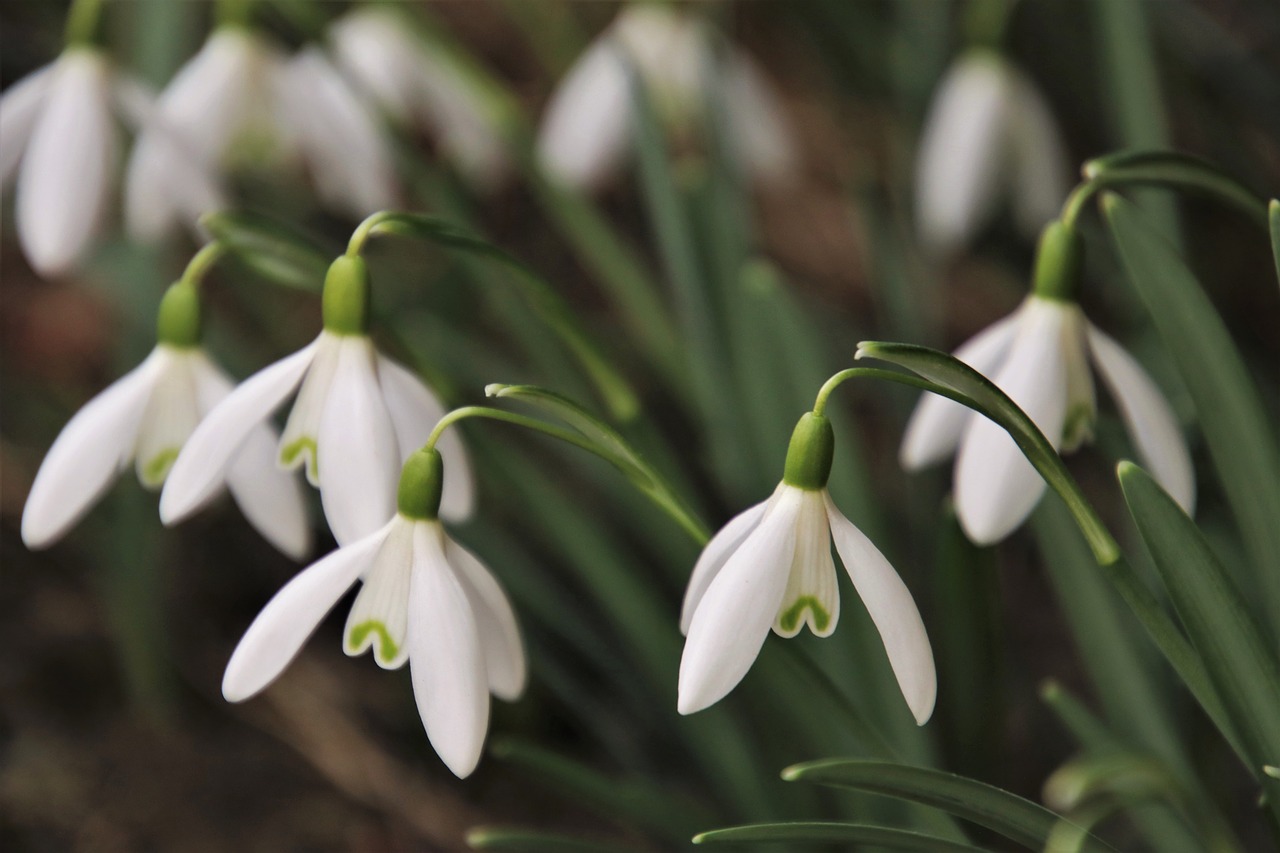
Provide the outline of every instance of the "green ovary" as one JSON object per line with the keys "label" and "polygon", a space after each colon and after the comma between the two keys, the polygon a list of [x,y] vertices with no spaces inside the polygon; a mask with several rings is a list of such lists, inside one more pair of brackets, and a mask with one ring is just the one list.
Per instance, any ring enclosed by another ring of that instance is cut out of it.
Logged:
{"label": "green ovary", "polygon": [[146,462],[142,468],[142,480],[145,486],[158,487],[163,484],[171,467],[179,454],[179,448],[166,448]]}
{"label": "green ovary", "polygon": [[817,632],[824,632],[830,623],[831,616],[816,597],[807,595],[799,598],[787,609],[783,611],[778,620],[781,627],[788,632],[796,631],[806,608],[812,612],[812,623]]}
{"label": "green ovary", "polygon": [[369,620],[353,627],[348,635],[347,647],[353,654],[363,647],[370,634],[375,633],[379,640],[375,645],[375,656],[381,662],[389,665],[398,656],[399,646],[391,636],[384,623],[378,620]]}

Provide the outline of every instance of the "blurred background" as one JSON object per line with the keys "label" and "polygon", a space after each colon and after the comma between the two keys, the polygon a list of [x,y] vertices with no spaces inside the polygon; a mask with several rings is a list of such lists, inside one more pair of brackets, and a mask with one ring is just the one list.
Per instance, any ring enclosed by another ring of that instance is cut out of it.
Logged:
{"label": "blurred background", "polygon": [[[933,826],[934,817],[887,800],[784,784],[780,768],[810,757],[869,754],[865,736],[776,637],[741,687],[715,708],[689,719],[675,714],[679,599],[699,548],[603,463],[539,438],[486,424],[463,427],[478,466],[481,512],[456,534],[486,559],[513,597],[531,660],[531,687],[518,703],[495,702],[489,752],[474,777],[459,783],[432,753],[414,707],[408,677],[341,654],[341,619],[331,616],[285,675],[259,698],[233,707],[218,690],[233,645],[264,603],[296,570],[224,504],[171,531],[159,526],[155,498],[127,475],[66,539],[44,553],[27,552],[18,535],[23,502],[42,457],[71,414],[152,348],[156,302],[198,246],[181,238],[147,246],[124,238],[116,215],[81,270],[52,282],[35,275],[17,246],[7,190],[0,256],[0,844],[6,850],[454,850],[474,825],[523,825],[638,850],[676,849],[695,831],[747,820],[868,816],[902,826]],[[770,491],[780,476],[787,435],[825,377],[850,364],[857,340],[904,340],[949,349],[1015,308],[1026,292],[1035,239],[1002,202],[958,245],[932,250],[919,235],[917,165],[923,129],[947,69],[974,47],[998,51],[1038,91],[1059,130],[1071,174],[1085,159],[1128,147],[1172,147],[1206,158],[1268,198],[1280,187],[1280,5],[1262,0],[1034,0],[995,2],[805,0],[666,4],[717,32],[715,55],[742,50],[771,88],[795,158],[782,179],[756,181],[735,161],[716,86],[674,111],[653,88],[649,113],[629,127],[634,154],[592,188],[562,186],[540,168],[532,144],[548,101],[587,47],[611,27],[623,4],[548,0],[394,3],[484,96],[511,161],[503,178],[479,188],[440,154],[435,134],[388,122],[404,206],[453,218],[528,263],[572,305],[640,393],[642,413],[619,428],[667,474],[711,528]],[[968,546],[946,511],[949,468],[908,476],[897,465],[897,443],[915,397],[902,389],[854,382],[837,399],[836,501],[898,567],[920,604],[938,656],[941,694],[933,722],[917,731],[895,687],[876,634],[845,580],[843,622],[833,638],[792,641],[906,760],[963,772],[1039,801],[1044,779],[1082,748],[1054,710],[1065,692],[1122,735],[1151,725],[1104,688],[1116,655],[1143,674],[1247,845],[1255,838],[1243,776],[1093,575],[1088,552],[1050,499],[1025,530],[994,550]],[[378,341],[422,371],[454,406],[480,401],[487,382],[544,384],[606,411],[557,339],[531,313],[513,277],[486,261],[417,243],[381,238],[370,251]],[[1272,413],[1280,412],[1280,293],[1266,240],[1237,213],[1155,191],[1135,195],[1179,244],[1232,332]],[[284,287],[233,261],[208,279],[208,347],[238,379],[307,343],[319,329],[318,287]],[[1188,399],[1093,213],[1086,215],[1086,313],[1135,352],[1185,417],[1201,475],[1199,522],[1230,557],[1231,526],[1218,485],[1201,457]],[[160,90],[210,32],[210,3],[122,0],[105,4],[104,42],[117,62]],[[252,167],[234,176],[236,205],[291,225],[332,258],[357,222],[325,209],[299,175]],[[0,1],[0,79],[6,87],[60,52],[64,3]],[[1102,394],[1097,441],[1069,463],[1125,542],[1133,539],[1110,471],[1129,450],[1113,406]],[[252,21],[289,51],[325,38],[329,23],[357,3],[263,2]],[[1121,849],[1151,847],[1150,837],[1122,818],[1111,830]],[[315,506],[321,553],[332,547]],[[703,114],[692,131],[681,109]]]}

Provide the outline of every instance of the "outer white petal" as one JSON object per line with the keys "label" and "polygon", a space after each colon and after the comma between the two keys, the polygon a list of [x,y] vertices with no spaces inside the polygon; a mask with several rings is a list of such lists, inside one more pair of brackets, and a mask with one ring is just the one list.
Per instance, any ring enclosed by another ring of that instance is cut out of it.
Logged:
{"label": "outer white petal", "polygon": [[13,175],[21,159],[46,97],[56,63],[42,67],[26,76],[7,89],[0,98],[0,114],[4,117],[0,123],[0,185],[7,184]]}
{"label": "outer white petal", "polygon": [[393,529],[384,541],[369,570],[363,576],[363,585],[350,611],[344,631],[344,652],[353,657],[373,647],[375,662],[384,669],[395,669],[407,662],[409,651],[407,642],[409,589],[412,572],[415,524],[399,517]]}
{"label": "outer white petal", "polygon": [[428,123],[435,127],[441,149],[468,180],[482,189],[493,189],[509,170],[509,159],[506,146],[493,121],[486,111],[482,97],[447,58],[423,52],[418,58],[420,69],[418,76],[421,108],[429,113]]}
{"label": "outer white petal", "polygon": [[[446,408],[430,389],[412,372],[392,359],[378,355],[379,382],[395,431],[402,463],[425,443],[435,425],[445,413]],[[437,446],[443,456],[445,476],[440,515],[448,521],[461,522],[469,518],[474,510],[475,498],[474,474],[460,434],[457,429],[449,429],[441,437]]]}
{"label": "outer white petal", "polygon": [[258,425],[268,418],[298,386],[311,363],[317,344],[313,343],[298,352],[267,367],[250,377],[207,414],[188,440],[170,472],[161,496],[160,515],[166,525],[174,524],[194,512],[218,493],[239,451]]}
{"label": "outer white petal", "polygon": [[[982,417],[974,417],[961,442],[954,475],[957,516],[970,539],[979,544],[991,544],[1004,538],[1026,519],[1042,495],[1046,484],[1006,432],[992,421]],[[1072,306],[1031,298],[1023,307],[1016,335],[1004,365],[991,379],[1032,419],[1055,448],[1060,444],[1067,411],[1068,381],[1064,340],[1065,328],[1071,321]]]}
{"label": "outer white petal", "polygon": [[57,275],[70,269],[88,249],[106,209],[119,148],[118,133],[110,110],[109,95],[110,71],[105,58],[88,50],[69,50],[58,62],[48,85],[46,102],[33,128],[18,177],[16,217],[19,237],[29,261],[41,275]]}
{"label": "outer white petal", "polygon": [[376,100],[380,108],[398,121],[407,122],[413,116],[418,72],[416,57],[418,49],[404,19],[397,13],[386,7],[357,7],[334,22],[328,31],[338,65],[361,89]]}
{"label": "outer white petal", "polygon": [[298,132],[303,152],[309,163],[311,176],[320,195],[328,204],[361,216],[396,205],[397,193],[390,152],[375,117],[321,52],[313,47],[303,51],[289,63],[282,78],[282,90],[285,94],[284,112],[289,122]]}
{"label": "outer white petal", "polygon": [[796,521],[803,493],[794,487],[782,489],[759,525],[734,552],[710,584],[693,615],[681,660],[678,694],[678,711],[682,714],[694,713],[719,701],[738,684],[757,657],[777,613],[787,582],[796,544]]}
{"label": "outer white petal", "polygon": [[922,620],[910,592],[892,566],[868,538],[844,516],[824,491],[827,514],[836,548],[857,591],[882,638],[890,663],[905,699],[918,724],[923,725],[931,716],[936,700],[936,671],[930,643]]}
{"label": "outer white petal", "polygon": [[326,399],[317,437],[317,457],[322,505],[331,529],[340,545],[352,542],[381,527],[396,512],[395,499],[401,464],[394,430],[378,382],[373,345],[366,337],[347,336],[342,339],[335,373]]}
{"label": "outer white petal", "polygon": [[776,183],[793,178],[798,170],[797,145],[780,99],[752,59],[736,49],[728,58],[724,74],[724,94],[730,133],[748,175],[757,180]]}
{"label": "outer white petal", "polygon": [[765,500],[745,510],[733,518],[717,532],[704,548],[696,563],[689,580],[682,606],[680,628],[682,634],[687,635],[695,612],[706,590],[728,560],[752,531],[758,526],[771,501]]}
{"label": "outer white petal", "polygon": [[505,593],[490,571],[476,556],[445,534],[445,550],[446,556],[471,604],[483,650],[489,689],[500,698],[511,701],[519,697],[525,687],[527,670],[524,651],[515,614]]}
{"label": "outer white petal", "polygon": [[1194,468],[1178,421],[1165,397],[1147,373],[1118,343],[1091,324],[1087,324],[1086,332],[1095,365],[1116,402],[1134,444],[1155,478],[1189,515],[1194,512],[1196,497]]}
{"label": "outer white petal", "polygon": [[490,705],[485,662],[475,617],[467,596],[443,553],[443,533],[438,524],[415,524],[413,574],[410,587],[409,626],[410,667],[416,702],[429,740],[446,765],[461,779],[469,775],[478,763],[487,729]]}
{"label": "outer white petal", "polygon": [[392,530],[393,521],[365,538],[333,552],[300,572],[269,601],[250,626],[232,654],[222,684],[223,695],[228,701],[239,702],[250,698],[271,683],[291,661],[332,607],[371,564],[376,553]]}
{"label": "outer white petal", "polygon": [[[953,453],[974,413],[962,404],[938,395],[926,393],[921,397],[907,424],[899,454],[900,463],[905,470],[919,470],[944,459]],[[1005,358],[1015,336],[1019,311],[1015,312],[983,330],[960,346],[954,353],[954,357],[981,373],[990,376]]]}
{"label": "outer white petal", "polygon": [[1069,161],[1062,136],[1047,104],[1032,81],[1023,74],[1017,73],[1012,81],[1012,100],[1008,118],[1008,128],[1012,170],[1010,180],[1014,213],[1021,228],[1029,235],[1038,235],[1041,228],[1057,216],[1069,190]]}
{"label": "outer white petal", "polygon": [[629,146],[632,107],[629,79],[617,45],[606,36],[596,41],[571,69],[547,105],[537,143],[538,154],[545,169],[554,178],[572,186],[588,188],[598,185],[613,171]]}
{"label": "outer white petal", "polygon": [[21,532],[24,543],[31,549],[48,547],[64,534],[101,496],[131,459],[140,423],[156,380],[165,368],[166,354],[157,349],[137,367],[111,385],[85,405],[64,427],[41,464],[24,507]]}
{"label": "outer white petal", "polygon": [[1010,80],[1003,61],[982,53],[961,58],[946,74],[930,107],[918,156],[916,182],[917,219],[923,242],[934,250],[944,251],[966,242],[991,211],[997,199],[1007,137],[1004,130],[1010,106]]}
{"label": "outer white petal", "polygon": [[[267,424],[259,424],[252,429],[236,455],[226,475],[227,485],[235,501],[251,524],[274,546],[294,559],[302,559],[311,548],[311,532],[306,512],[304,493],[298,479],[279,469],[275,462],[277,440],[273,430]],[[194,369],[197,386],[198,403],[202,418],[232,393],[233,384],[227,375],[202,352],[197,354]]]}

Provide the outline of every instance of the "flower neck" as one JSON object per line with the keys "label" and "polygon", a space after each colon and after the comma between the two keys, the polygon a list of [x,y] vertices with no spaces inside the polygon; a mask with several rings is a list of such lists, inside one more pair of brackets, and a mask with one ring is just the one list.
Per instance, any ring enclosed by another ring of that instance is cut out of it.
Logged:
{"label": "flower neck", "polygon": [[1076,302],[1079,288],[1084,251],[1083,241],[1073,226],[1059,220],[1051,223],[1042,232],[1036,255],[1032,292],[1036,297],[1061,302]]}
{"label": "flower neck", "polygon": [[192,348],[200,345],[202,334],[202,319],[198,291],[193,283],[184,279],[170,286],[161,301],[157,314],[157,343],[180,349]]}
{"label": "flower neck", "polygon": [[435,521],[438,517],[443,485],[443,464],[441,454],[433,448],[423,448],[412,454],[403,467],[398,489],[397,508],[400,515],[414,521]]}
{"label": "flower neck", "polygon": [[802,416],[795,427],[788,450],[784,471],[783,483],[803,490],[814,491],[826,488],[834,456],[834,433],[828,418],[809,412]]}
{"label": "flower neck", "polygon": [[369,323],[370,303],[370,287],[367,266],[361,257],[345,255],[337,258],[330,266],[325,280],[322,298],[323,321],[325,330],[338,335],[367,335]]}

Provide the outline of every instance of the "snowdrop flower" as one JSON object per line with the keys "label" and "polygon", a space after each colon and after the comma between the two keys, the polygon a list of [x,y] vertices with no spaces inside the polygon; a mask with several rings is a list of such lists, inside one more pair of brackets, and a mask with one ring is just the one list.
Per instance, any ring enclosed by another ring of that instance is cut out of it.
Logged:
{"label": "snowdrop flower", "polygon": [[427,130],[437,137],[440,150],[470,182],[483,189],[493,189],[509,170],[509,160],[504,143],[486,108],[481,94],[447,55],[413,34],[411,23],[399,12],[387,7],[360,7],[348,13],[331,25],[329,33],[335,60],[344,73],[395,122]]}
{"label": "snowdrop flower", "polygon": [[701,21],[666,6],[639,5],[626,8],[574,65],[549,102],[538,140],[538,151],[545,168],[554,177],[572,186],[592,187],[600,184],[617,166],[629,147],[633,107],[630,71],[633,67],[645,84],[658,112],[679,127],[703,113],[712,87],[718,85],[725,104],[728,135],[747,174],[766,183],[784,180],[797,171],[796,145],[777,96],[754,62],[738,48],[727,48],[722,65],[716,67],[711,34]]}
{"label": "snowdrop flower", "polygon": [[436,516],[441,494],[442,458],[433,448],[412,454],[400,480],[396,514],[388,523],[306,568],[280,590],[250,626],[231,657],[223,681],[223,696],[234,703],[248,699],[269,685],[291,661],[325,615],[358,579],[363,582],[346,622],[343,651],[354,656],[372,648],[377,665],[394,670],[409,662],[416,702],[430,742],[447,766],[459,777],[467,777],[478,763],[488,723],[490,692],[506,701],[520,697],[526,680],[526,664],[514,613],[498,582],[474,555],[450,538]]}
{"label": "snowdrop flower", "polygon": [[926,247],[939,252],[950,251],[968,242],[994,211],[1003,194],[1010,195],[1017,223],[1032,236],[1055,216],[1068,191],[1067,156],[1062,138],[1048,107],[1030,79],[1003,58],[986,50],[974,50],[958,58],[942,80],[926,118],[917,162],[916,189],[917,224]]}
{"label": "snowdrop flower", "polygon": [[[131,461],[143,486],[157,490],[163,485],[173,463],[199,420],[231,393],[232,381],[201,349],[198,297],[193,284],[181,281],[169,288],[159,310],[157,346],[143,363],[107,388],[77,413],[58,436],[36,475],[22,518],[22,538],[30,549],[51,546],[92,507]],[[225,484],[247,518],[273,545],[296,559],[308,551],[310,535],[302,493],[294,479],[269,468],[277,441],[269,427],[260,424],[248,432],[229,464]]]}
{"label": "snowdrop flower", "polygon": [[[1096,410],[1090,361],[1099,373],[1117,405],[1130,437],[1155,478],[1188,513],[1194,510],[1196,477],[1176,416],[1153,380],[1117,342],[1088,322],[1078,304],[1065,293],[1061,283],[1078,275],[1078,237],[1058,222],[1046,229],[1037,264],[1037,287],[1015,312],[989,327],[956,349],[955,357],[986,376],[1018,404],[1057,449],[1069,453],[1091,438]],[[956,402],[928,394],[918,404],[908,424],[899,457],[907,470],[916,470],[956,454],[954,482],[956,513],[968,536],[977,544],[990,544],[1005,538],[1032,512],[1046,485],[1003,428]],[[1065,269],[1055,268],[1066,252]]]}
{"label": "snowdrop flower", "polygon": [[[278,445],[277,461],[285,469],[305,468],[307,479],[320,490],[325,516],[339,544],[348,545],[380,529],[394,515],[396,479],[403,461],[425,440],[445,409],[435,395],[408,369],[378,352],[368,335],[369,277],[363,259],[343,256],[335,261],[327,274],[323,297],[324,329],[311,345],[251,376],[205,417],[175,462],[161,498],[160,513],[165,524],[175,523],[200,507],[227,477],[233,460],[246,438],[296,391],[298,395]],[[440,441],[452,474],[445,492],[443,516],[454,521],[470,515],[473,497],[470,468],[460,439],[452,431]],[[274,476],[264,468],[261,476]]]}
{"label": "snowdrop flower", "polygon": [[[168,231],[179,212],[200,202],[183,192],[173,170],[189,155],[215,174],[261,163],[292,165],[304,160],[325,203],[358,216],[394,204],[397,195],[390,154],[375,119],[325,57],[312,47],[289,60],[267,39],[243,26],[222,26],[211,35],[198,53],[181,69],[158,99],[157,120],[141,137],[131,157],[126,176],[126,218],[132,233],[140,237],[157,237]],[[167,204],[162,201],[178,187],[178,200]],[[182,141],[182,152],[175,151],[174,138]]]}
{"label": "snowdrop flower", "polygon": [[835,506],[826,488],[835,442],[828,419],[810,412],[799,421],[789,448],[783,480],[770,498],[735,517],[710,540],[694,568],[684,600],[680,629],[687,635],[679,672],[678,711],[687,715],[716,703],[735,687],[755,660],[770,630],[784,637],[794,637],[806,624],[816,636],[828,637],[836,628],[840,606],[836,571],[831,555],[832,540],[857,591],[879,631],[901,691],[918,724],[922,725],[931,717],[936,695],[936,675],[929,639],[910,592],[884,556]]}

